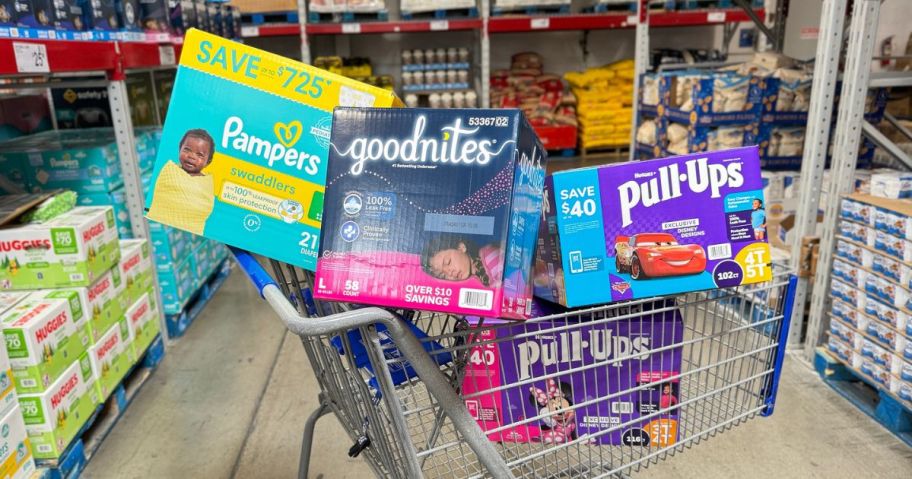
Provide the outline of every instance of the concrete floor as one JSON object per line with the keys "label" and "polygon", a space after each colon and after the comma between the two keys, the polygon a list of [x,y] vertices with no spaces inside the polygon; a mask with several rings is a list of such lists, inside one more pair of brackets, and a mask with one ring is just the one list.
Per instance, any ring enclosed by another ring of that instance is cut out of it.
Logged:
{"label": "concrete floor", "polygon": [[[303,423],[316,404],[316,384],[301,345],[295,337],[288,334],[240,272],[235,270],[220,292],[182,339],[169,349],[164,361],[90,462],[83,477],[96,479],[199,477],[212,478],[295,478]],[[645,471],[641,476],[670,478],[761,477],[794,478],[840,478],[847,477],[909,478],[912,473],[912,450],[820,382],[813,372],[797,361],[787,361],[776,412],[771,418],[753,420]],[[311,470],[312,478],[370,478],[369,469],[362,461],[346,457],[351,441],[331,415],[318,424]]]}

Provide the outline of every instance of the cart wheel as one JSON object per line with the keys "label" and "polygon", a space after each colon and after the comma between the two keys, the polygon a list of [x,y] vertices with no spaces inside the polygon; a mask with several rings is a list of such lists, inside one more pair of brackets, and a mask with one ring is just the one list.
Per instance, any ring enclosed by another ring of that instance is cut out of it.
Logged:
{"label": "cart wheel", "polygon": [[640,262],[637,256],[633,256],[630,267],[631,278],[637,280],[646,278],[646,276],[642,269]]}

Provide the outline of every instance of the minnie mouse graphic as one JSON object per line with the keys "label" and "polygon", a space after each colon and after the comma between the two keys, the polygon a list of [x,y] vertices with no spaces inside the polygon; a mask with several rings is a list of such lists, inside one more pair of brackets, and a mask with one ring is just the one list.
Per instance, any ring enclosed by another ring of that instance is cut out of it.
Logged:
{"label": "minnie mouse graphic", "polygon": [[572,409],[572,390],[570,385],[564,382],[556,383],[553,379],[549,379],[547,393],[535,387],[530,387],[531,395],[530,399],[533,403],[541,407],[539,413],[546,416],[542,419],[543,425],[541,426],[542,432],[541,441],[547,444],[560,444],[576,438],[576,431],[575,413]]}

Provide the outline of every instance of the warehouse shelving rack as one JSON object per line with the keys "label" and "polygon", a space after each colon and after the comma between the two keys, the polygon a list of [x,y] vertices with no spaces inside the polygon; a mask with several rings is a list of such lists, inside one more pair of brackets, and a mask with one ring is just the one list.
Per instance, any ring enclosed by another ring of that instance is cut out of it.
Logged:
{"label": "warehouse shelving rack", "polygon": [[[861,137],[865,136],[907,168],[912,169],[912,159],[864,119],[865,96],[871,87],[912,86],[912,73],[902,72],[871,73],[871,64],[875,51],[875,42],[881,5],[880,0],[854,0],[847,37],[844,37],[848,0],[823,0],[815,69],[800,180],[800,196],[796,218],[796,239],[815,235],[821,193],[827,186],[819,257],[814,278],[800,278],[796,290],[796,306],[793,312],[790,348],[812,363],[817,347],[825,341],[831,303],[828,296],[835,241],[834,237],[841,196],[853,191],[858,149]],[[823,185],[823,178],[836,84],[840,74],[840,54],[846,45],[844,68],[841,74],[844,87],[840,99],[833,138],[833,154],[829,185]],[[884,118],[912,141],[912,133],[900,126],[895,118],[888,114]],[[800,239],[793,246],[792,257],[796,267],[801,253]],[[804,307],[810,296],[805,336],[802,341],[801,332],[804,326]]]}
{"label": "warehouse shelving rack", "polygon": [[[44,89],[70,86],[79,87],[106,86],[125,192],[134,237],[150,239],[149,228],[143,215],[144,199],[140,179],[140,172],[126,85],[126,73],[174,68],[181,49],[180,39],[164,42],[133,42],[46,40],[0,38],[0,80],[4,81],[0,88],[13,91]],[[158,308],[162,337],[167,343],[169,339],[163,308]],[[162,304],[157,276],[153,275],[158,304]]]}
{"label": "warehouse shelving rack", "polygon": [[[490,107],[490,35],[500,33],[611,30],[616,29],[633,30],[635,37],[635,73],[637,78],[648,69],[649,55],[649,28],[726,25],[723,43],[728,44],[734,33],[733,24],[753,21],[774,46],[781,45],[781,29],[785,22],[777,21],[780,31],[774,32],[767,23],[767,9],[753,8],[747,0],[735,0],[736,7],[673,11],[648,11],[648,0],[637,0],[636,11],[612,11],[599,13],[490,16],[490,0],[479,0],[480,18],[472,18],[336,23],[307,23],[307,0],[297,0],[299,24],[284,24],[249,26],[241,26],[241,38],[299,35],[302,61],[309,64],[311,59],[309,37],[319,35],[333,35],[434,32],[445,31],[478,31],[478,87],[482,106]],[[787,1],[779,0],[773,10],[777,19],[783,19]],[[636,111],[632,116],[631,145],[635,136]],[[634,99],[638,96],[638,82],[634,82]]]}

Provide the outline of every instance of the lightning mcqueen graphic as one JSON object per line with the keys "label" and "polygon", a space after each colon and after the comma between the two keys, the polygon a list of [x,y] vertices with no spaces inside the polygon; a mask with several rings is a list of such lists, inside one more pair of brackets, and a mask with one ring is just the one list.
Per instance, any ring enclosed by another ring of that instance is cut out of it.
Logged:
{"label": "lightning mcqueen graphic", "polygon": [[703,272],[706,267],[706,257],[704,249],[698,244],[682,245],[670,234],[666,233],[644,233],[631,236],[617,236],[615,244],[615,250],[616,268],[619,273],[629,273],[632,279],[638,280],[650,277],[673,276],[696,274]]}

